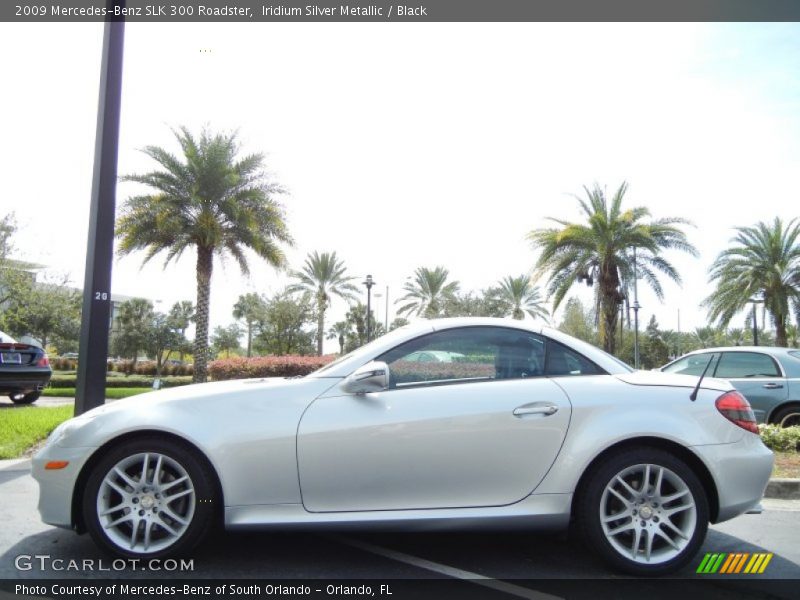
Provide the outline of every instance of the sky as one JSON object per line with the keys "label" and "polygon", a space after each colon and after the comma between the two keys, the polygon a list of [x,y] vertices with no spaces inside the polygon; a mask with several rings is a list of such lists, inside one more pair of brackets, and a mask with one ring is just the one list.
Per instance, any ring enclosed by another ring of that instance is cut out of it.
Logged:
{"label": "sky", "polygon": [[[547,218],[581,219],[575,195],[598,182],[611,194],[623,180],[629,183],[626,206],[647,206],[654,217],[681,216],[694,222],[686,232],[701,256],[666,253],[683,277],[682,288],[664,280],[665,301],[661,304],[645,286],[639,286],[642,328],[653,313],[663,328],[690,330],[707,322],[699,302],[713,291],[706,272],[734,234],[734,227],[800,215],[796,184],[800,155],[800,24],[299,23],[135,24],[126,25],[119,174],[143,173],[155,166],[139,149],[151,144],[178,151],[171,129],[183,125],[193,130],[238,131],[243,152],[264,152],[269,177],[288,191],[280,197],[296,245],[286,251],[291,268],[299,268],[309,251],[336,251],[358,283],[369,273],[376,282],[378,320],[384,320],[387,285],[390,322],[403,284],[417,267],[444,265],[464,291],[483,289],[507,275],[530,273],[537,256],[524,237],[530,230],[548,225]],[[0,24],[0,75],[4,84],[0,98],[1,166],[0,213],[15,211],[19,227],[17,257],[40,263],[81,285],[84,274],[103,24]],[[113,293],[150,298],[164,311],[176,300],[195,300],[194,255],[165,267],[158,257],[142,268],[140,253],[114,260]],[[276,293],[289,278],[253,258],[251,277],[242,276],[234,261],[214,265],[210,326],[228,325],[236,298],[244,292]],[[127,197],[146,191],[132,183],[118,184],[117,210]],[[345,302],[334,301],[327,323],[343,318]],[[589,303],[592,292],[584,287],[575,293]]]}

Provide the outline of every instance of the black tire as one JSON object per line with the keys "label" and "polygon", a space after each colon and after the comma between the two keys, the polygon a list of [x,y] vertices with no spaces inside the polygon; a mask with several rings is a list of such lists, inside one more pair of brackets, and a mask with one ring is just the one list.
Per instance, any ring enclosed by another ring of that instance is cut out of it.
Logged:
{"label": "black tire", "polygon": [[[120,557],[148,559],[185,555],[197,546],[216,523],[217,501],[213,476],[206,464],[192,449],[177,442],[151,437],[124,441],[109,451],[93,466],[89,475],[82,500],[82,513],[87,530],[98,545],[112,555]],[[100,515],[102,505],[111,511],[109,515]],[[117,474],[120,469],[126,474],[128,483]],[[141,471],[145,471],[149,474],[142,483]],[[113,512],[112,507],[125,505],[122,509]],[[133,548],[127,543],[126,538],[134,540]],[[158,464],[159,482],[154,481]],[[115,521],[121,521],[117,526],[108,526]],[[127,492],[127,498],[121,495],[121,491]],[[107,476],[116,487],[110,486]]]}
{"label": "black tire", "polygon": [[782,427],[787,427],[800,425],[800,405],[790,405],[788,406],[782,407],[775,411],[774,415],[772,417],[772,422],[781,426]]}
{"label": "black tire", "polygon": [[38,400],[41,395],[41,392],[30,392],[20,397],[13,394],[9,395],[9,399],[10,398],[14,404],[24,405],[30,404]]}
{"label": "black tire", "polygon": [[[579,531],[590,547],[615,569],[638,576],[653,576],[671,573],[686,565],[698,552],[706,536],[709,517],[708,503],[703,486],[693,471],[682,461],[666,451],[645,447],[624,450],[611,454],[595,467],[579,492],[576,507],[576,517]],[[668,499],[677,494],[683,494],[672,501]],[[651,540],[651,549],[647,552],[647,542]],[[619,475],[628,487],[624,487],[618,478]],[[647,477],[649,484],[645,489],[643,483]],[[667,542],[668,537],[677,548]],[[680,535],[670,527],[680,530]]]}

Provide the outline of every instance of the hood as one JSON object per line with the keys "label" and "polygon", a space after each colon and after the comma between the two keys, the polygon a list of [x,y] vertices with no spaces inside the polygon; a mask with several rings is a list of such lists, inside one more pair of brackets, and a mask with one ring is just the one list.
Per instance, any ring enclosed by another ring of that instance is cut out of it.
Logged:
{"label": "hood", "polygon": [[110,401],[103,405],[87,412],[84,416],[97,416],[130,409],[145,409],[166,404],[193,402],[220,397],[237,397],[257,395],[266,390],[294,387],[300,385],[303,380],[298,378],[274,377],[276,378],[245,379],[206,383],[193,384],[162,389],[133,396],[123,399]]}
{"label": "hood", "polygon": [[[665,386],[694,388],[697,384],[699,377],[695,376],[669,373],[665,373],[657,371],[640,371],[629,373],[615,375],[620,380],[631,385],[652,386]],[[704,377],[700,388],[723,392],[734,389],[730,383],[724,380],[708,377]]]}

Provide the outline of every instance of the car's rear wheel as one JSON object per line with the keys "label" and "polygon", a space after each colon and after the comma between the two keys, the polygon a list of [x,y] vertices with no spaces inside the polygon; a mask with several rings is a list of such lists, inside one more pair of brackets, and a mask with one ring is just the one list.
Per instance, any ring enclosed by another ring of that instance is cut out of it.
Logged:
{"label": "car's rear wheel", "polygon": [[125,442],[112,449],[94,466],[88,479],[82,507],[87,530],[99,545],[115,555],[136,558],[155,558],[186,553],[196,546],[210,529],[213,521],[215,498],[212,476],[205,464],[188,448],[176,442],[154,438],[144,438]]}
{"label": "car's rear wheel", "polygon": [[30,404],[38,400],[41,395],[41,392],[30,392],[28,393],[24,393],[10,394],[9,397],[15,405],[16,404],[23,405]]}
{"label": "car's rear wheel", "polygon": [[672,572],[686,565],[698,551],[706,535],[708,524],[708,504],[703,486],[690,468],[682,461],[663,450],[642,447],[622,451],[611,455],[591,474],[578,499],[577,516],[580,528],[589,544],[610,564],[620,570],[636,575],[658,575]]}
{"label": "car's rear wheel", "polygon": [[800,425],[800,405],[792,405],[777,410],[772,420],[776,424],[782,427],[787,427]]}

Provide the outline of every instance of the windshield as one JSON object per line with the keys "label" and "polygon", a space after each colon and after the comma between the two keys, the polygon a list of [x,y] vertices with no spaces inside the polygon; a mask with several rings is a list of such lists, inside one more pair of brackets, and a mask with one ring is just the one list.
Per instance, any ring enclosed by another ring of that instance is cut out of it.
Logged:
{"label": "windshield", "polygon": [[405,332],[409,326],[406,325],[381,336],[364,345],[359,347],[352,351],[339,357],[333,361],[305,376],[308,377],[324,377],[326,372],[359,353],[366,352],[375,347],[379,347],[385,344],[388,336],[396,335],[400,336],[404,336]]}

